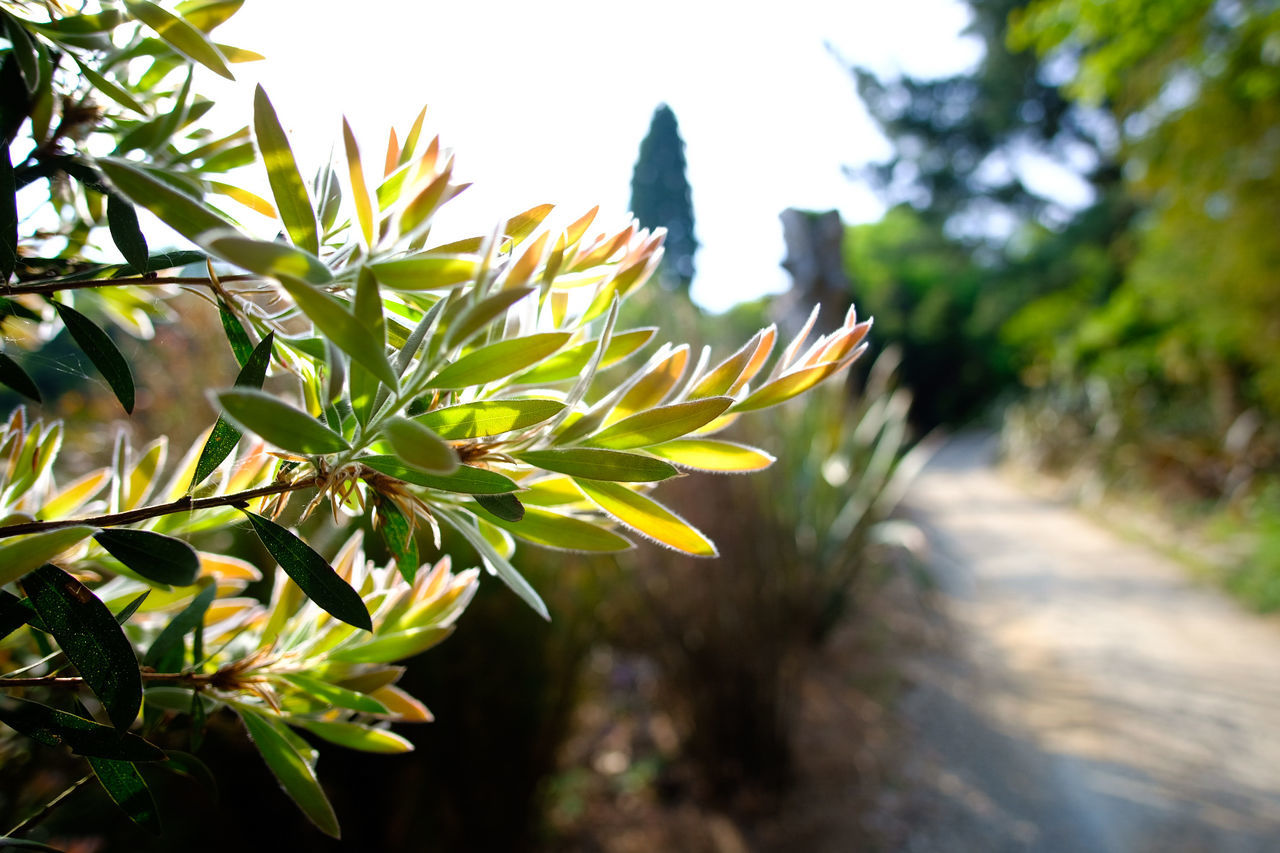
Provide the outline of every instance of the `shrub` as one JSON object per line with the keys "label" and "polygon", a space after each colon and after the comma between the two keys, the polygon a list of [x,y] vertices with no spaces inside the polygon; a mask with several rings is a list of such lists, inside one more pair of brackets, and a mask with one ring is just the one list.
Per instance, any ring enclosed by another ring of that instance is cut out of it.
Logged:
{"label": "shrub", "polygon": [[[220,136],[202,121],[215,105],[198,86],[205,69],[231,78],[230,63],[256,58],[209,35],[242,5],[234,0],[186,0],[171,11],[146,0],[124,0],[77,11],[53,0],[4,4],[0,110],[0,273],[5,341],[0,381],[38,404],[45,393],[26,368],[63,329],[127,412],[165,405],[138,388],[117,336],[149,337],[155,322],[188,318],[168,308],[179,290],[195,291],[217,314],[238,369],[233,388],[208,389],[199,375],[186,378],[220,410],[214,424],[188,448],[160,434],[136,449],[121,431],[102,464],[63,470],[63,425],[14,406],[0,438],[0,624],[5,754],[20,756],[28,741],[85,758],[93,776],[135,822],[158,829],[150,765],[201,775],[195,752],[207,722],[237,716],[280,785],[314,824],[336,837],[339,822],[316,777],[316,740],[379,753],[412,748],[388,723],[429,720],[427,708],[398,686],[399,661],[443,641],[474,594],[484,569],[545,618],[543,599],[512,564],[516,541],[589,553],[626,550],[634,533],[690,555],[714,556],[712,541],[649,495],[653,485],[687,468],[731,471],[755,467],[764,454],[710,436],[742,413],[782,403],[846,368],[859,354],[869,323],[848,322],[804,349],[803,334],[765,371],[777,333],[770,327],[718,363],[666,343],[637,368],[633,363],[657,330],[617,328],[618,305],[644,283],[660,259],[663,235],[629,226],[592,235],[593,212],[554,228],[549,204],[503,219],[492,233],[442,244],[432,239],[437,217],[462,186],[438,139],[425,140],[421,113],[402,141],[392,132],[381,173],[368,170],[351,128],[343,126],[344,159],[305,181],[266,92],[256,90],[250,125]],[[425,529],[438,545],[447,527],[475,550],[482,566],[457,571],[447,555],[424,561]],[[150,215],[177,234],[183,247],[157,250]],[[253,193],[239,169],[257,164],[270,192]],[[268,240],[239,221],[266,215]]]}

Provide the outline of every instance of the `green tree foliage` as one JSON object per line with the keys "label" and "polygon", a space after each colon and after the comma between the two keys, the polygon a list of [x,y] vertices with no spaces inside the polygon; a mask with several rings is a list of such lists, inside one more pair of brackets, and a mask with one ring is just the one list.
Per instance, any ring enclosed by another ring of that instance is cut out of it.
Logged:
{"label": "green tree foliage", "polygon": [[[517,543],[598,554],[627,550],[638,536],[691,555],[715,555],[714,543],[651,495],[656,484],[686,469],[726,472],[758,468],[763,452],[714,437],[742,414],[790,400],[844,369],[862,353],[869,325],[853,319],[812,343],[798,336],[775,358],[772,326],[720,359],[668,343],[645,355],[655,328],[619,329],[618,308],[658,268],[663,237],[635,224],[593,233],[594,212],[554,227],[549,204],[501,219],[491,233],[440,244],[431,231],[448,202],[465,188],[420,114],[402,140],[394,133],[375,171],[344,123],[343,157],[306,179],[265,91],[256,90],[245,127],[220,134],[202,119],[215,107],[200,81],[258,55],[217,41],[210,33],[242,6],[240,0],[187,0],[168,8],[143,0],[85,6],[5,0],[1,5],[0,249],[4,342],[0,381],[38,406],[46,393],[23,365],[64,329],[126,414],[165,404],[145,393],[118,337],[148,338],[155,322],[179,319],[168,303],[183,287],[200,295],[226,335],[235,386],[209,389],[199,375],[185,379],[215,405],[207,430],[187,448],[160,434],[137,448],[122,429],[95,466],[83,447],[61,458],[63,425],[15,405],[0,428],[0,754],[8,771],[37,754],[73,754],[136,823],[155,830],[160,820],[149,782],[166,770],[200,775],[199,746],[209,720],[237,720],[271,773],[313,825],[336,837],[339,820],[316,774],[319,741],[381,754],[413,749],[389,724],[429,720],[427,708],[398,685],[403,661],[445,640],[487,573],[545,619],[550,610],[513,563]],[[479,566],[457,569],[440,549],[442,527],[473,549]],[[142,210],[172,230],[168,237],[139,225]],[[262,235],[249,228],[250,213],[270,218]],[[144,346],[142,359],[162,360],[164,353]],[[240,184],[259,179],[261,194]]]}
{"label": "green tree foliage", "polygon": [[665,254],[659,278],[669,287],[687,291],[695,273],[694,256],[698,246],[694,232],[694,218],[690,186],[687,179],[684,146],[674,112],[665,103],[654,110],[648,132],[642,142],[631,180],[631,210],[644,228],[666,228]]}

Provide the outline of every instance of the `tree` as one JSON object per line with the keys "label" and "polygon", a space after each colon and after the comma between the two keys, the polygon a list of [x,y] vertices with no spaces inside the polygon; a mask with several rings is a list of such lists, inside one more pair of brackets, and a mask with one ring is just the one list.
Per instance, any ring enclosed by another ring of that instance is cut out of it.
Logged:
{"label": "tree", "polygon": [[[591,553],[626,550],[633,533],[686,554],[715,556],[714,543],[649,495],[654,485],[684,470],[719,472],[759,469],[768,455],[712,436],[740,414],[786,401],[844,369],[861,354],[869,325],[853,319],[807,346],[802,334],[766,370],[777,334],[770,326],[721,361],[689,361],[689,347],[666,345],[636,366],[655,329],[616,329],[619,304],[645,282],[661,260],[662,237],[633,224],[592,235],[593,210],[561,230],[546,227],[549,204],[503,219],[491,234],[435,245],[432,224],[463,186],[419,114],[403,141],[392,131],[380,173],[367,169],[356,137],[343,125],[344,158],[306,182],[266,92],[255,91],[250,124],[230,134],[215,135],[201,120],[215,105],[198,86],[206,70],[231,78],[230,63],[258,58],[209,35],[242,5],[238,0],[186,0],[171,11],[145,0],[73,10],[58,2],[5,1],[0,12],[8,47],[1,50],[0,271],[5,342],[0,381],[38,406],[45,395],[25,364],[64,329],[129,415],[150,406],[117,339],[122,332],[144,337],[180,289],[197,292],[219,320],[238,371],[234,387],[206,389],[219,410],[207,431],[169,465],[167,434],[135,449],[124,434],[86,471],[87,447],[60,458],[64,425],[14,405],[0,434],[0,613],[0,748],[7,769],[73,753],[134,821],[156,830],[160,822],[148,782],[156,768],[201,775],[200,735],[211,718],[236,717],[287,794],[317,827],[336,837],[339,821],[316,777],[314,739],[374,752],[402,752],[413,745],[386,724],[429,720],[425,707],[398,686],[399,662],[447,638],[487,570],[544,618],[548,608],[511,562],[518,542]],[[423,560],[443,527],[469,544],[481,566],[456,570],[447,554]],[[269,199],[233,182],[226,172],[247,165],[261,170]],[[157,232],[139,226],[140,208],[168,226],[180,247],[156,250]],[[272,218],[265,240],[229,213],[241,207]],[[19,210],[18,190],[48,186],[46,203]]]}
{"label": "tree", "polygon": [[631,180],[631,210],[643,228],[666,228],[665,259],[659,274],[663,283],[669,288],[687,291],[694,276],[694,255],[698,246],[694,233],[694,219],[690,188],[686,175],[686,160],[675,114],[665,103],[655,109],[648,132],[642,142]]}

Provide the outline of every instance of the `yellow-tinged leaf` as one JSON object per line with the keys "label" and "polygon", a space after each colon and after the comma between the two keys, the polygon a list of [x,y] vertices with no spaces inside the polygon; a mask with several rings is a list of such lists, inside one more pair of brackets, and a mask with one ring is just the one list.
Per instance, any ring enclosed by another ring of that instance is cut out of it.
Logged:
{"label": "yellow-tinged leaf", "polygon": [[775,460],[773,456],[760,449],[728,441],[704,439],[679,439],[648,448],[649,452],[682,468],[711,472],[728,473],[740,473],[762,470],[770,466]]}
{"label": "yellow-tinged leaf", "polygon": [[745,399],[733,407],[732,412],[751,411],[766,408],[783,402],[808,390],[849,365],[865,350],[865,344],[842,360],[799,369],[783,375],[760,388]]}
{"label": "yellow-tinged leaf", "polygon": [[215,181],[207,181],[211,191],[231,199],[261,215],[274,219],[278,217],[278,213],[269,201],[256,194],[237,186]]}
{"label": "yellow-tinged leaf", "polygon": [[642,411],[621,420],[590,437],[585,443],[589,445],[622,450],[650,446],[684,436],[704,426],[722,414],[734,401],[732,397],[720,396],[682,402]]}
{"label": "yellow-tinged leaf", "polygon": [[481,258],[474,254],[432,254],[424,253],[368,265],[382,285],[395,290],[416,291],[453,288],[473,280],[481,264]]}
{"label": "yellow-tinged leaf", "polygon": [[544,232],[539,238],[529,245],[521,257],[507,269],[502,285],[503,289],[512,289],[524,286],[532,277],[543,258],[549,234]]}
{"label": "yellow-tinged leaf", "polygon": [[216,255],[249,271],[272,277],[289,276],[311,284],[322,285],[332,281],[332,274],[326,265],[316,256],[300,248],[279,242],[255,240],[232,234],[205,235],[202,244]]}
{"label": "yellow-tinged leaf", "polygon": [[684,374],[688,363],[689,349],[688,344],[683,344],[673,350],[664,358],[648,367],[643,377],[626,393],[606,419],[606,426],[636,412],[658,405],[678,383]]}
{"label": "yellow-tinged leaf", "polygon": [[761,330],[736,352],[728,357],[699,380],[688,394],[691,399],[725,394],[732,395],[750,379],[749,371],[754,374],[767,358],[772,348],[776,334],[776,327],[772,325]]}
{"label": "yellow-tinged leaf", "polygon": [[107,468],[91,472],[74,481],[44,503],[40,511],[41,517],[47,519],[59,519],[79,509],[91,498],[98,493],[110,479],[111,475]]}
{"label": "yellow-tinged leaf", "polygon": [[8,584],[20,578],[78,544],[95,532],[95,528],[87,526],[75,526],[0,540],[0,585]]}
{"label": "yellow-tinged leaf", "polygon": [[566,250],[574,248],[579,243],[594,220],[599,210],[598,204],[571,224],[565,230],[566,244]]}
{"label": "yellow-tinged leaf", "polygon": [[256,581],[262,578],[261,572],[252,564],[244,560],[224,555],[199,551],[200,565],[200,577],[211,576],[222,579],[231,580]]}
{"label": "yellow-tinged leaf", "polygon": [[630,529],[649,539],[678,551],[700,557],[714,557],[719,555],[712,541],[683,519],[657,502],[618,483],[578,480],[577,484],[585,496],[606,513]]}
{"label": "yellow-tinged leaf", "polygon": [[319,254],[319,236],[315,213],[306,185],[299,170],[287,136],[264,89],[259,84],[254,91],[254,134],[281,220],[292,243],[311,256]]}
{"label": "yellow-tinged leaf", "polygon": [[208,68],[228,80],[235,80],[227,67],[225,58],[205,34],[182,18],[176,16],[147,0],[125,0],[125,7],[132,16],[157,32],[161,38],[182,55]]}
{"label": "yellow-tinged leaf", "polygon": [[379,716],[384,716],[397,722],[430,722],[434,720],[434,716],[424,704],[400,688],[393,685],[386,685],[373,691],[369,695],[378,701],[388,710],[388,714]]}
{"label": "yellow-tinged leaf", "polygon": [[384,177],[389,176],[399,165],[401,152],[395,129],[391,128],[389,132],[389,137],[386,155],[384,165]]}
{"label": "yellow-tinged leaf", "polygon": [[428,387],[444,389],[458,389],[495,381],[527,368],[558,351],[571,337],[571,333],[551,332],[498,341],[468,353],[438,372],[429,382]]}
{"label": "yellow-tinged leaf", "polygon": [[375,237],[374,222],[374,204],[365,177],[358,146],[347,120],[343,118],[343,136],[353,200],[362,237],[366,247],[372,249]]}
{"label": "yellow-tinged leaf", "polygon": [[503,234],[512,241],[513,245],[517,245],[534,232],[555,207],[551,204],[542,204],[529,209],[508,220],[503,227]]}
{"label": "yellow-tinged leaf", "polygon": [[535,508],[525,508],[523,517],[518,521],[505,520],[478,506],[473,510],[477,516],[521,539],[540,546],[560,550],[601,553],[628,551],[634,546],[629,540],[599,525],[577,518]]}
{"label": "yellow-tinged leaf", "polygon": [[584,502],[581,493],[570,477],[558,475],[549,477],[542,477],[531,483],[523,484],[526,488],[517,495],[524,504],[547,507],[561,506]]}

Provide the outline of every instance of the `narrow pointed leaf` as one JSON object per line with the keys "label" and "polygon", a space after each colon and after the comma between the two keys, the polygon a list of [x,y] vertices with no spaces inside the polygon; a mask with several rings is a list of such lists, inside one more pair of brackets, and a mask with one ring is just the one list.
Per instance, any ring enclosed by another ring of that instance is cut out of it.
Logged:
{"label": "narrow pointed leaf", "polygon": [[249,337],[239,320],[221,299],[218,303],[222,325],[229,344],[235,357],[242,368],[248,363],[254,348]]}
{"label": "narrow pointed leaf", "polygon": [[681,437],[709,423],[725,411],[735,401],[729,397],[709,397],[643,411],[622,420],[590,437],[586,443],[593,446],[617,449],[645,447]]}
{"label": "narrow pointed leaf", "polygon": [[335,838],[341,835],[336,815],[317,779],[311,764],[295,746],[285,724],[277,719],[242,708],[239,713],[251,739],[271,771],[284,790],[312,823],[323,832]]}
{"label": "narrow pointed leaf", "polygon": [[350,446],[345,439],[314,418],[262,391],[244,389],[227,391],[216,394],[217,399],[230,419],[283,449],[306,454],[327,454],[349,450]]}
{"label": "narrow pointed leaf", "polygon": [[397,754],[409,752],[414,749],[413,745],[408,739],[389,730],[345,722],[322,720],[297,719],[293,722],[320,738],[338,745],[366,752],[386,754]]}
{"label": "narrow pointed leaf", "polygon": [[449,440],[459,440],[496,435],[526,428],[548,420],[564,410],[564,404],[553,400],[528,399],[488,401],[464,404],[438,409],[417,416],[414,420],[430,429],[442,438]]}
{"label": "narrow pointed leaf", "polygon": [[71,337],[107,382],[126,411],[131,414],[134,406],[135,394],[133,378],[128,365],[119,349],[106,333],[86,317],[65,304],[54,302],[54,307]]}
{"label": "narrow pointed leaf", "polygon": [[420,255],[373,263],[370,268],[380,283],[393,290],[412,291],[432,290],[452,288],[471,281],[479,270],[480,259],[472,254],[443,254],[439,255]]}
{"label": "narrow pointed leaf", "polygon": [[47,630],[52,633],[59,646],[103,705],[112,723],[120,730],[127,730],[136,719],[141,703],[142,681],[133,647],[107,606],[77,579],[52,564],[47,564],[24,576],[22,586]]}
{"label": "narrow pointed leaf", "polygon": [[11,699],[0,702],[0,721],[27,737],[47,746],[67,745],[75,754],[129,761],[161,761],[165,758],[162,750],[136,735],[31,701]]}
{"label": "narrow pointed leaf", "polygon": [[413,582],[420,564],[420,557],[410,520],[395,503],[389,500],[382,500],[377,507],[377,527],[402,576],[409,582]]}
{"label": "narrow pointed leaf", "polygon": [[742,473],[762,470],[769,467],[775,460],[773,456],[757,448],[721,440],[699,439],[680,439],[647,448],[648,451],[681,467],[700,471],[730,473]]}
{"label": "narrow pointed leaf", "polygon": [[161,38],[181,54],[229,80],[234,80],[234,76],[227,67],[225,58],[203,33],[185,20],[172,14],[148,0],[125,0],[125,7],[130,14],[157,32]]}
{"label": "narrow pointed leaf", "polygon": [[332,279],[332,273],[324,263],[312,253],[296,247],[277,242],[254,240],[234,234],[212,236],[206,234],[201,244],[218,256],[247,270],[269,277],[288,276],[316,285],[328,284]]}
{"label": "narrow pointed leaf", "polygon": [[329,683],[325,681],[299,673],[291,673],[282,675],[282,679],[303,692],[336,707],[374,714],[387,714],[387,709],[380,702],[365,694]]}
{"label": "narrow pointed leaf", "polygon": [[313,602],[336,618],[363,630],[372,631],[372,624],[367,608],[358,593],[313,549],[290,531],[264,517],[244,510],[260,540],[289,576]]}
{"label": "narrow pointed leaf", "polygon": [[0,383],[36,402],[41,402],[41,396],[38,388],[32,379],[20,365],[6,354],[0,352]]}
{"label": "narrow pointed leaf", "polygon": [[150,531],[121,528],[100,530],[94,536],[95,540],[109,553],[128,568],[147,579],[176,586],[187,586],[194,583],[200,569],[200,562],[194,548],[182,540]]}
{"label": "narrow pointed leaf", "polygon": [[718,556],[715,546],[707,537],[683,519],[656,501],[618,484],[583,480],[577,480],[578,485],[586,497],[606,513],[630,529],[658,543],[693,556],[706,557]]}
{"label": "narrow pointed leaf", "polygon": [[95,530],[91,526],[75,526],[0,540],[0,586],[17,580],[90,536]]}
{"label": "narrow pointed leaf", "polygon": [[292,243],[313,256],[319,254],[319,242],[315,213],[286,134],[266,93],[260,85],[255,88],[254,105],[254,132],[279,214]]}
{"label": "narrow pointed leaf", "polygon": [[487,567],[527,604],[545,620],[550,621],[550,615],[543,600],[523,576],[494,547],[469,520],[459,517],[449,510],[437,509],[438,515],[462,534],[481,557]]}
{"label": "narrow pointed leaf", "polygon": [[132,162],[118,158],[104,157],[96,161],[99,168],[121,193],[136,204],[149,210],[170,227],[189,240],[196,242],[207,232],[224,229],[234,230],[232,224],[196,199],[157,179]]}
{"label": "narrow pointed leaf", "polygon": [[145,267],[149,257],[148,246],[140,227],[136,212],[132,204],[117,194],[109,193],[107,199],[107,214],[109,229],[114,244],[128,262],[136,267]]}
{"label": "narrow pointed leaf", "polygon": [[394,456],[361,456],[358,461],[379,472],[411,484],[444,491],[466,494],[501,494],[516,491],[519,487],[513,480],[499,473],[472,466],[462,465],[451,475],[433,475],[408,466]]}
{"label": "narrow pointed leaf", "polygon": [[356,209],[358,225],[366,247],[372,248],[375,240],[374,225],[374,206],[365,177],[358,146],[348,123],[344,117],[343,122],[343,136],[352,190],[352,199]]}
{"label": "narrow pointed leaf", "polygon": [[89,757],[88,761],[95,775],[109,796],[126,814],[132,821],[158,835],[162,829],[155,801],[148,786],[135,765],[128,761]]}
{"label": "narrow pointed leaf", "polygon": [[383,426],[383,432],[398,456],[407,464],[427,473],[447,476],[459,468],[458,456],[454,448],[421,423],[403,418],[392,418]]}
{"label": "narrow pointed leaf", "polygon": [[[241,438],[242,432],[220,415],[203,447],[189,489],[193,488],[209,476],[230,454]],[[264,383],[274,339],[274,332],[270,332],[250,353],[235,381],[235,387],[260,390]]]}
{"label": "narrow pointed leaf", "polygon": [[429,383],[430,387],[445,389],[458,389],[492,382],[522,370],[540,361],[560,349],[570,338],[570,333],[542,333],[497,342],[474,350],[441,370]]}
{"label": "narrow pointed leaf", "polygon": [[[557,353],[514,379],[514,384],[540,384],[556,382],[579,377],[598,349],[598,340],[594,340],[574,346]],[[600,362],[598,369],[603,369],[620,361],[638,350],[651,340],[656,331],[656,327],[647,327],[618,333],[610,338],[609,344]]]}
{"label": "narrow pointed leaf", "polygon": [[174,616],[152,643],[143,657],[143,664],[161,672],[179,672],[183,668],[184,653],[183,638],[194,631],[202,631],[206,612],[216,596],[216,584],[206,582],[206,585],[184,609]]}
{"label": "narrow pointed leaf", "polygon": [[1,146],[4,150],[0,154],[0,284],[7,284],[16,264],[18,256],[18,215],[16,197],[17,190],[14,172],[8,146]]}
{"label": "narrow pointed leaf", "polygon": [[575,477],[595,480],[637,482],[654,482],[664,480],[677,475],[678,471],[667,462],[646,456],[604,449],[588,448],[569,448],[561,449],[526,451],[516,455],[521,461],[542,469]]}
{"label": "narrow pointed leaf", "polygon": [[398,378],[386,357],[385,338],[381,338],[332,297],[299,279],[282,275],[277,277],[299,308],[312,322],[319,333],[331,341],[393,390],[399,387]]}
{"label": "narrow pointed leaf", "polygon": [[0,838],[0,850],[5,849],[15,849],[41,851],[47,851],[47,853],[64,853],[64,851],[44,844],[26,839],[22,839],[5,836]]}
{"label": "narrow pointed leaf", "polygon": [[580,519],[532,507],[525,506],[523,516],[519,521],[510,521],[486,511],[483,507],[476,515],[521,539],[540,546],[562,550],[588,552],[619,552],[632,549],[633,544],[624,537],[599,525]]}
{"label": "narrow pointed leaf", "polygon": [[852,356],[838,362],[825,363],[793,371],[782,376],[763,386],[732,408],[734,412],[754,411],[782,403],[814,387],[823,380],[839,371],[858,357],[860,350]]}

